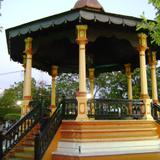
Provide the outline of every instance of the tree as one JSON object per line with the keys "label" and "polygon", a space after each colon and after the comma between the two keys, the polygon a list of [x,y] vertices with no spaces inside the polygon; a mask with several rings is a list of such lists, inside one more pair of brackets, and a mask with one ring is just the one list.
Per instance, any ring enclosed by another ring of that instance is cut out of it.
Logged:
{"label": "tree", "polygon": [[5,89],[4,92],[3,96],[1,97],[0,98],[0,107],[5,107],[7,108],[12,106],[13,107],[17,106],[16,104],[17,100],[23,99],[22,98],[22,90],[23,82],[17,82],[19,83],[14,83],[14,85],[12,85],[9,89]]}
{"label": "tree", "polygon": [[72,73],[68,74],[64,73],[59,76],[58,77],[56,81],[57,97],[59,97],[60,100],[64,95],[66,98],[70,98],[71,99],[76,97],[76,91],[78,90],[79,82],[78,84],[79,79],[78,78],[78,74],[70,74]]}
{"label": "tree", "polygon": [[[20,110],[20,106],[18,106],[16,102],[23,99],[23,80],[22,82],[14,83],[9,89],[5,89],[4,93],[2,97],[0,97],[0,117],[4,119],[10,118],[11,119],[18,118],[20,114],[21,108]],[[42,106],[46,108],[50,106],[50,91],[46,86],[44,82],[43,83],[41,82],[37,83],[34,78],[33,80],[32,78],[32,100],[35,102],[33,107],[35,106],[39,107],[43,107]],[[44,111],[46,111],[45,109]],[[15,115],[16,114],[18,115]]]}
{"label": "tree", "polygon": [[147,30],[151,39],[151,43],[153,43],[159,46],[160,46],[160,1],[158,0],[149,0],[148,2],[154,6],[157,12],[156,13],[155,21],[151,21],[147,20],[145,16],[144,17],[144,12],[143,15],[140,17],[142,18],[142,22],[137,26],[137,30],[142,30],[140,29]]}
{"label": "tree", "polygon": [[96,79],[96,84],[95,89],[96,87],[95,96],[97,97],[113,99],[119,98],[117,99],[126,98],[127,88],[127,83],[126,76],[120,72],[112,72],[110,73],[104,73],[99,75]]}
{"label": "tree", "polygon": [[4,120],[4,119],[7,120],[7,119],[10,120],[14,120],[20,117],[20,110],[21,112],[20,106],[17,106],[16,102],[21,99],[22,99],[22,87],[23,83],[21,82],[17,82],[19,83],[14,83],[14,85],[13,85],[8,89],[4,90],[4,93],[2,97],[0,97],[0,118]]}

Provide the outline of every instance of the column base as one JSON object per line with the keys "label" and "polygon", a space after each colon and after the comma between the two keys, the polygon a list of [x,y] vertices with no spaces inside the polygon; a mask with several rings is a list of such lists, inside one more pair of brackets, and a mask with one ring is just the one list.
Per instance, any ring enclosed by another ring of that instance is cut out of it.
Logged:
{"label": "column base", "polygon": [[153,120],[153,118],[151,114],[151,105],[152,99],[143,99],[145,108],[145,112],[144,119],[149,120]]}
{"label": "column base", "polygon": [[23,105],[21,109],[21,117],[25,116],[30,110],[30,106],[27,105]]}
{"label": "column base", "polygon": [[87,96],[86,92],[78,92],[77,94],[77,98],[76,96],[78,103],[78,114],[76,120],[77,121],[84,121],[89,120],[88,115],[87,117],[88,112],[87,103]]}
{"label": "column base", "polygon": [[29,106],[29,102],[31,101],[32,97],[30,96],[24,96],[23,98],[23,102],[21,110],[21,117],[25,116],[30,110],[30,107],[33,107],[31,106]]}
{"label": "column base", "polygon": [[150,99],[149,95],[147,94],[141,94],[140,97],[142,99]]}
{"label": "column base", "polygon": [[56,108],[56,106],[55,105],[51,105],[50,107],[51,113],[51,115],[55,112]]}
{"label": "column base", "polygon": [[158,104],[160,102],[157,100],[153,100],[153,104],[154,103]]}

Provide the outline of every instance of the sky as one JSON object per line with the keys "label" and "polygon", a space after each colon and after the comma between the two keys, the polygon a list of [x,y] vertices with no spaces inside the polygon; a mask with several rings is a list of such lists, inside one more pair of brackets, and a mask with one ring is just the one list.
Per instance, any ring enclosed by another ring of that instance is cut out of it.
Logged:
{"label": "sky", "polygon": [[[23,69],[22,65],[18,63],[11,60],[8,53],[6,39],[5,30],[12,27],[35,20],[50,16],[56,14],[69,10],[73,7],[77,0],[2,0],[0,12],[2,15],[0,18],[0,26],[3,26],[3,30],[0,33],[0,91],[8,88],[16,82],[22,81],[24,77],[23,74]],[[149,19],[154,19],[155,15],[155,11],[154,7],[150,4],[148,4],[148,0],[99,0],[100,4],[102,5],[106,12],[108,12],[125,15],[136,17],[140,17],[144,11],[146,17]],[[38,81],[46,81],[47,84],[51,84],[51,77],[46,73],[33,69],[32,72],[32,76]]]}

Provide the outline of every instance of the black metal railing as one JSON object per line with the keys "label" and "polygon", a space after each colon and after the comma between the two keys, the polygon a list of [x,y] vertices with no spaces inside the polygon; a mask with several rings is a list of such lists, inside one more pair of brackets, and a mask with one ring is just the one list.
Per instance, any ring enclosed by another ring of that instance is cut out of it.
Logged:
{"label": "black metal railing", "polygon": [[7,132],[2,134],[0,138],[0,159],[6,155],[18,142],[19,144],[19,142],[38,122],[40,118],[40,108],[39,110],[37,106],[36,108],[32,109],[28,114],[23,117],[12,126]]}
{"label": "black metal railing", "polygon": [[56,110],[53,114],[48,120],[44,128],[43,127],[41,131],[37,136],[36,134],[35,143],[35,148],[34,146],[35,154],[35,160],[41,160],[50,143],[54,137],[62,121],[63,117],[64,110],[62,109],[64,109],[63,104],[64,106],[63,100],[59,105]]}
{"label": "black metal railing", "polygon": [[160,122],[160,105],[156,104],[157,103],[152,103],[151,112],[153,117],[156,121]]}
{"label": "black metal railing", "polygon": [[98,120],[105,119],[123,119],[127,118],[138,119],[142,118],[145,112],[144,108],[144,104],[142,100],[125,100],[127,99],[122,100],[104,99],[91,99],[93,100],[88,100],[88,115],[89,117],[93,117],[96,119],[100,119]]}
{"label": "black metal railing", "polygon": [[72,120],[76,119],[77,115],[78,110],[77,112],[77,106],[78,104],[76,99],[66,99],[64,100],[63,101],[64,111],[64,115],[63,119],[67,119],[65,120],[69,119],[67,120],[72,119]]}
{"label": "black metal railing", "polygon": [[[87,101],[88,111],[88,117],[91,118],[102,120],[105,119],[123,119],[127,118],[138,119],[142,118],[144,116],[145,110],[144,104],[142,100],[121,100],[103,99],[92,99]],[[64,115],[63,119],[70,119],[72,120],[76,118],[77,116],[77,103],[76,99],[68,99],[64,100]]]}

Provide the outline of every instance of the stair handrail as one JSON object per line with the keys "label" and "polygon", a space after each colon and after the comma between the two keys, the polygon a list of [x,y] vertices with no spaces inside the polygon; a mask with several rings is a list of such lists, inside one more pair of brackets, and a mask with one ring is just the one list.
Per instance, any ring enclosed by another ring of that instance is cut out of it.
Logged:
{"label": "stair handrail", "polygon": [[64,101],[61,101],[55,111],[48,120],[45,126],[43,127],[45,128],[42,128],[40,133],[36,135],[35,140],[35,144],[34,148],[35,154],[35,160],[41,160],[45,152],[50,144],[56,133],[59,127],[62,122],[64,110],[63,111]]}
{"label": "stair handrail", "polygon": [[160,105],[156,103],[152,103],[151,107],[152,105],[151,110],[152,116],[156,121],[160,122]]}
{"label": "stair handrail", "polygon": [[0,159],[1,159],[17,144],[18,144],[23,137],[39,122],[40,116],[40,109],[37,107],[34,108],[19,120],[12,126],[11,127],[7,132],[3,133],[0,138]]}

